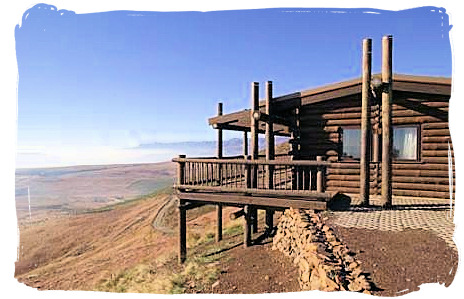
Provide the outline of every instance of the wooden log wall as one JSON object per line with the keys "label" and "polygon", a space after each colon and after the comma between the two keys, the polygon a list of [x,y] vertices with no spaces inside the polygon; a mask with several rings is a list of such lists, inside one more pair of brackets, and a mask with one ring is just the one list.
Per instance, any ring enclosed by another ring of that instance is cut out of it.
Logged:
{"label": "wooden log wall", "polygon": [[[403,92],[393,92],[392,119],[393,126],[406,125],[416,125],[419,129],[419,161],[393,161],[392,170],[392,181],[393,195],[435,198],[450,198],[448,158],[448,142],[451,149],[453,179],[453,194],[455,190],[455,179],[454,156],[448,124],[448,117],[449,97],[434,95],[415,94]],[[328,191],[337,191],[352,194],[359,194],[360,189],[360,161],[348,161],[342,159],[342,128],[361,128],[361,94],[358,95],[302,106],[300,110],[300,159],[314,159],[319,155],[325,156],[328,161],[334,162],[327,170],[326,187]],[[381,173],[381,163],[370,162],[370,194],[380,195]],[[371,113],[371,125],[376,128],[376,110],[373,105]]]}

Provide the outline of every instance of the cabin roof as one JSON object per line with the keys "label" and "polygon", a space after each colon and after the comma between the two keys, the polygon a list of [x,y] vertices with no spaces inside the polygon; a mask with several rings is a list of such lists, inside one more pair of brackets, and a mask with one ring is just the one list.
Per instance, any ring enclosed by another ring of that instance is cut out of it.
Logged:
{"label": "cabin roof", "polygon": [[[298,106],[312,104],[361,93],[362,82],[360,77],[354,79],[343,81],[280,96],[273,98],[274,111],[280,113],[292,110]],[[399,74],[393,74],[393,91],[449,96],[451,95],[451,78],[447,77],[441,77],[423,76]],[[208,123],[214,127],[220,127],[224,129],[242,131],[250,131],[250,108],[239,111],[214,117],[208,119]],[[286,126],[274,124],[274,134],[286,136],[290,134],[289,130]],[[265,101],[261,100],[259,104],[260,110],[264,112],[265,106]],[[260,133],[265,132],[265,124],[260,122]],[[380,77],[380,74],[374,74],[373,77]]]}

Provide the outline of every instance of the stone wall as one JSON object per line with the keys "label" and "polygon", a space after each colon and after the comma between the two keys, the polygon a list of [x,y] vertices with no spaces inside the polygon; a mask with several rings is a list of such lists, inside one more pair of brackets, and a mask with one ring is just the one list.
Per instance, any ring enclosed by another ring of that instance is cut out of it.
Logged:
{"label": "stone wall", "polygon": [[299,282],[302,290],[313,290],[332,291],[347,290],[361,292],[370,294],[371,288],[371,283],[368,278],[364,275],[359,261],[356,260],[354,253],[350,252],[346,246],[336,237],[332,229],[324,224],[320,214],[307,210],[287,209],[281,218],[277,226],[277,231],[273,241],[273,249],[278,250],[294,259],[294,263],[299,266]]}

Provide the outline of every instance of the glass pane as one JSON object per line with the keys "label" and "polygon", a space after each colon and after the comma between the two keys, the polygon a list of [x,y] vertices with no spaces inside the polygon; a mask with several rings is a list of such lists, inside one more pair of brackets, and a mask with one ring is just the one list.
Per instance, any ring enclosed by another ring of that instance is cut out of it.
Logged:
{"label": "glass pane", "polygon": [[351,158],[356,159],[360,159],[360,129],[344,129],[343,132],[343,157]]}
{"label": "glass pane", "polygon": [[393,157],[397,159],[406,160],[417,160],[417,127],[399,127],[397,128],[393,128]]}

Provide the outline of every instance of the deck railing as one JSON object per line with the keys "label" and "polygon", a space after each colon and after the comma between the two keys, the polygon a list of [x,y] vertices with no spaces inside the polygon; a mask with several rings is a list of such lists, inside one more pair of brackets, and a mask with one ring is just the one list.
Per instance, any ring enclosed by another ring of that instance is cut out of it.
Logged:
{"label": "deck railing", "polygon": [[322,161],[322,157],[317,157],[316,161],[304,160],[293,160],[289,161],[277,160],[253,160],[235,157],[226,159],[208,158],[187,158],[183,155],[178,158],[174,158],[173,161],[178,163],[178,176],[177,183],[175,187],[180,190],[199,191],[234,192],[255,193],[268,194],[303,195],[316,192],[320,193],[324,192],[324,187],[326,172],[326,167],[330,163]]}

